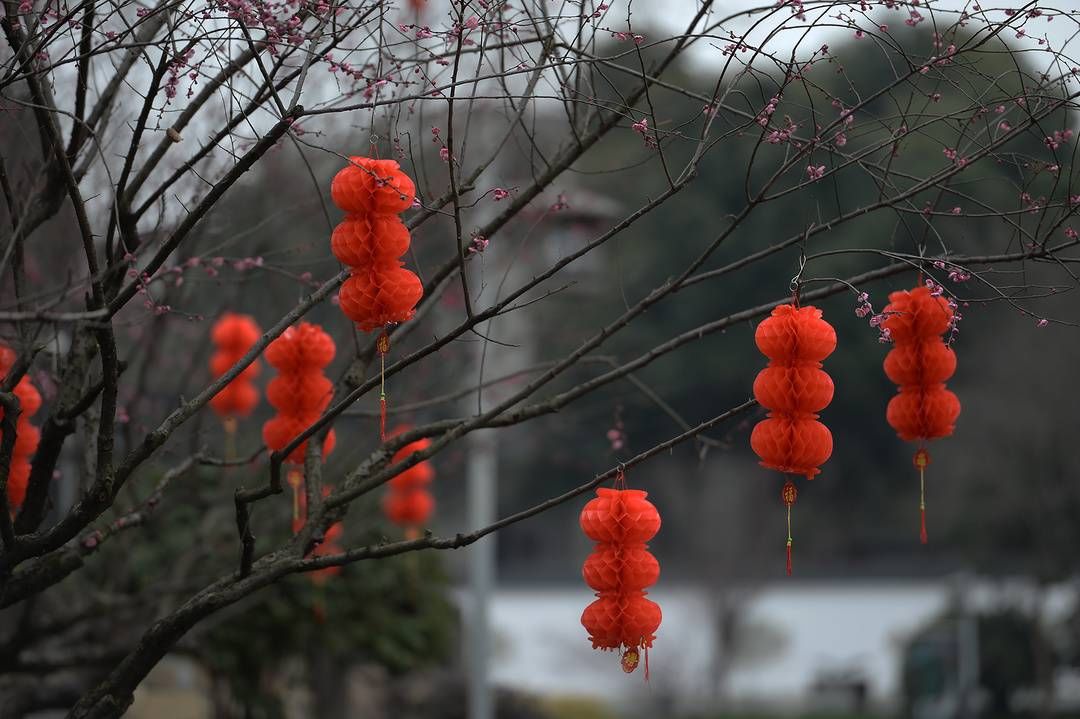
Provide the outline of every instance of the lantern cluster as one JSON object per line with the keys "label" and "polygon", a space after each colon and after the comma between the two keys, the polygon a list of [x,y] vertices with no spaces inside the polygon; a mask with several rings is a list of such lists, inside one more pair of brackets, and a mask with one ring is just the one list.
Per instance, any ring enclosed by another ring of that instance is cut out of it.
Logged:
{"label": "lantern cluster", "polygon": [[[831,402],[835,390],[832,381],[820,363],[836,349],[837,340],[833,327],[822,319],[822,311],[815,307],[787,304],[776,307],[756,328],[755,339],[758,348],[769,360],[768,366],[757,375],[753,387],[754,397],[768,411],[768,417],[757,424],[751,433],[751,445],[763,466],[791,475],[800,475],[812,480],[820,471],[819,466],[830,458],[833,445],[831,433],[818,419],[818,413]],[[787,572],[791,573],[791,545],[790,513],[797,497],[797,488],[789,477],[782,488],[781,498],[788,511]]]}
{"label": "lantern cluster", "polygon": [[[422,460],[389,480],[387,492],[383,500],[383,511],[387,518],[393,523],[405,528],[407,536],[412,536],[430,519],[435,507],[434,498],[427,489],[434,477],[434,469],[429,460]],[[430,446],[430,439],[424,438],[404,446],[395,453],[391,463],[397,463],[406,459],[415,452],[421,451]],[[405,431],[408,427],[400,427],[393,434],[399,434]]]}
{"label": "lantern cluster", "polygon": [[937,296],[925,285],[911,290],[891,293],[885,311],[886,318],[883,324],[895,344],[884,360],[884,370],[889,379],[899,386],[899,391],[888,403],[886,418],[901,439],[921,443],[912,460],[920,473],[920,538],[924,544],[927,540],[925,512],[924,470],[931,460],[924,445],[926,441],[951,435],[961,409],[958,397],[946,388],[945,383],[955,372],[957,365],[956,355],[942,338],[953,322],[953,310],[943,297]]}
{"label": "lantern cluster", "polygon": [[599,488],[596,497],[587,503],[580,516],[580,525],[585,534],[596,543],[593,553],[585,561],[582,572],[585,581],[597,594],[597,599],[584,610],[580,621],[588,633],[594,649],[622,651],[621,665],[628,674],[637,667],[643,651],[646,659],[646,679],[648,675],[647,650],[651,647],[662,618],[660,606],[647,598],[645,590],[658,580],[660,568],[656,558],[648,551],[646,543],[653,538],[660,528],[661,520],[656,507],[646,499],[647,493],[639,490]]}
{"label": "lantern cluster", "polygon": [[410,208],[416,194],[414,183],[393,160],[352,157],[349,165],[336,174],[330,187],[333,202],[348,215],[333,231],[331,242],[332,251],[339,261],[350,268],[351,273],[339,292],[339,303],[344,314],[365,332],[411,319],[423,292],[422,284],[416,274],[402,266],[400,258],[409,248],[411,235],[398,214]]}
{"label": "lantern cluster", "polygon": [[[13,514],[20,508],[25,499],[31,468],[30,459],[36,451],[40,440],[40,431],[30,422],[30,418],[37,413],[42,404],[41,395],[32,383],[28,376],[24,375],[12,390],[20,404],[20,413],[16,423],[16,437],[9,467],[7,487],[8,510]],[[15,363],[16,353],[10,348],[0,344],[0,377],[5,377]],[[0,420],[4,410],[0,407]]]}
{"label": "lantern cluster", "polygon": [[[216,349],[210,360],[210,369],[214,377],[220,377],[241,359],[259,339],[261,331],[255,320],[247,315],[224,313],[211,330],[211,339]],[[247,366],[243,371],[212,398],[210,404],[213,410],[226,421],[226,430],[235,432],[235,419],[249,415],[258,403],[259,395],[253,381],[259,374],[262,367],[257,360]]]}

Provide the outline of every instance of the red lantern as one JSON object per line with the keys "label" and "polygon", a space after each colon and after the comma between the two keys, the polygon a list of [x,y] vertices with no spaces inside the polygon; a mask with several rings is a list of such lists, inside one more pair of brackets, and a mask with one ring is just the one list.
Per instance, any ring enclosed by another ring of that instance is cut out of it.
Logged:
{"label": "red lantern", "polygon": [[[268,448],[275,451],[282,449],[318,419],[332,399],[333,384],[323,375],[323,370],[333,359],[336,348],[331,337],[317,325],[302,322],[295,327],[290,327],[267,347],[265,355],[268,363],[278,371],[278,376],[270,382],[267,391],[267,398],[278,414],[263,425],[263,439]],[[302,472],[299,468],[304,462],[307,445],[306,439],[285,457],[285,462],[297,466],[288,472],[287,480],[293,491],[293,520],[295,533],[300,516],[303,481]],[[325,458],[335,447],[335,431],[330,429],[323,444],[321,455]]]}
{"label": "red lantern", "polygon": [[[40,439],[40,430],[30,423],[30,418],[38,412],[42,405],[42,398],[28,376],[24,375],[12,390],[19,401],[20,412],[16,424],[16,436],[9,467],[7,487],[7,494],[9,510],[13,517],[24,502],[31,469],[30,461],[38,446]],[[0,379],[4,378],[15,363],[16,353],[10,348],[0,344]],[[4,415],[4,410],[0,407],[0,421]]]}
{"label": "red lantern", "polygon": [[637,667],[641,653],[645,653],[647,679],[648,675],[647,651],[651,647],[662,618],[660,606],[646,598],[645,589],[657,582],[660,571],[659,564],[645,544],[654,537],[660,527],[661,519],[654,505],[646,499],[647,493],[639,490],[599,488],[596,497],[586,504],[580,516],[580,525],[585,534],[597,543],[592,554],[585,561],[582,571],[584,580],[597,594],[597,599],[585,608],[581,618],[594,649],[621,651],[621,663],[625,672],[632,672]]}
{"label": "red lantern", "polygon": [[[405,528],[406,536],[411,538],[418,535],[418,528],[427,523],[434,511],[435,503],[433,496],[428,492],[427,487],[434,478],[434,469],[429,460],[422,460],[389,480],[387,493],[384,497],[382,505],[384,513],[391,522]],[[427,437],[405,445],[394,454],[391,463],[397,463],[406,459],[414,453],[428,448],[431,442]],[[410,428],[406,425],[401,425],[393,431],[393,435],[398,435]]]}
{"label": "red lantern", "polygon": [[887,420],[902,440],[920,442],[912,461],[920,472],[920,539],[923,544],[928,542],[925,513],[925,469],[931,461],[925,446],[926,441],[951,435],[962,406],[954,393],[946,389],[945,383],[955,372],[957,365],[956,355],[941,337],[952,325],[954,313],[948,301],[925,286],[920,286],[908,291],[899,291],[890,294],[883,325],[895,344],[884,360],[885,374],[898,386],[898,394],[891,399],[887,408]]}
{"label": "red lantern", "polygon": [[[822,312],[814,306],[779,305],[757,328],[754,339],[760,351],[771,361],[757,376],[753,386],[754,398],[769,411],[768,417],[757,424],[752,431],[750,442],[762,465],[787,474],[805,476],[809,481],[821,472],[819,468],[831,455],[833,446],[831,432],[818,419],[818,413],[831,402],[834,390],[832,379],[821,368],[821,362],[836,349],[836,335],[832,326],[822,319]],[[786,571],[790,576],[792,543],[790,515],[798,493],[794,484],[789,478],[783,487],[781,498],[787,509],[788,536],[786,546]]]}
{"label": "red lantern", "polygon": [[[333,231],[330,248],[339,261],[350,267],[351,274],[339,291],[339,305],[343,313],[364,332],[384,328],[377,345],[383,376],[385,368],[385,356],[389,349],[389,337],[385,330],[391,326],[411,319],[423,294],[423,285],[416,274],[403,267],[399,258],[408,250],[410,239],[408,230],[398,215],[411,207],[415,196],[415,185],[395,161],[351,156],[350,164],[336,174],[331,184],[333,202],[348,215]],[[385,441],[386,405],[385,383],[380,384],[380,438]]]}
{"label": "red lantern", "polygon": [[[260,338],[261,331],[253,317],[227,312],[213,325],[211,339],[217,349],[210,359],[210,368],[214,377],[221,376],[243,357]],[[226,431],[232,434],[236,428],[236,418],[249,416],[258,402],[258,392],[252,382],[262,369],[258,360],[250,364],[235,378],[210,400],[211,408],[224,419]]]}

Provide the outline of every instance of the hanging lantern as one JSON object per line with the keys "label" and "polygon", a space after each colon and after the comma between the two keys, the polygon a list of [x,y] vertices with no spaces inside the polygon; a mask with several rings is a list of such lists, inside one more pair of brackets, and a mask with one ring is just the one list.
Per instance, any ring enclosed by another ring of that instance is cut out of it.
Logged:
{"label": "hanging lantern", "polygon": [[418,276],[402,266],[400,258],[409,249],[410,239],[408,230],[398,215],[411,207],[415,196],[415,185],[395,161],[351,156],[350,164],[336,174],[331,184],[331,195],[334,203],[348,215],[333,231],[330,248],[337,259],[350,268],[350,276],[341,287],[338,297],[341,311],[364,332],[382,329],[377,345],[380,361],[380,439],[386,440],[385,357],[390,348],[388,328],[411,319],[423,294],[423,286]]}
{"label": "hanging lantern", "polygon": [[[822,311],[815,307],[786,304],[775,307],[770,316],[759,324],[755,333],[755,341],[759,349],[769,360],[768,366],[759,373],[753,385],[754,395],[760,405],[769,410],[768,417],[754,426],[750,441],[763,466],[790,475],[801,475],[810,480],[820,473],[819,467],[831,456],[833,446],[831,432],[818,419],[818,413],[831,402],[834,390],[832,379],[821,368],[821,362],[836,349],[836,335],[832,326],[822,319]],[[786,572],[790,576],[792,568],[791,510],[797,498],[797,488],[789,477],[782,488],[781,499],[787,510]]]}
{"label": "hanging lantern", "polygon": [[645,590],[659,579],[660,568],[656,558],[647,550],[647,543],[660,529],[661,519],[654,505],[646,499],[648,493],[638,490],[599,488],[596,497],[588,502],[582,511],[579,522],[584,533],[596,543],[593,553],[585,561],[582,571],[584,580],[596,593],[597,599],[585,608],[581,618],[594,649],[620,651],[623,671],[634,672],[644,652],[646,678],[648,678],[648,653],[662,619],[661,607],[646,597]]}
{"label": "hanging lantern", "polygon": [[[419,528],[427,523],[434,511],[436,501],[427,489],[436,474],[430,461],[422,460],[389,480],[387,492],[383,499],[382,505],[384,513],[390,521],[404,528],[407,539],[419,536]],[[412,454],[430,447],[430,439],[424,438],[403,446],[393,456],[392,463],[397,463],[406,459]],[[393,430],[392,436],[400,434],[410,428],[406,424]]]}
{"label": "hanging lantern", "polygon": [[[275,451],[282,449],[318,419],[332,399],[333,384],[323,375],[323,370],[333,359],[336,348],[331,337],[317,325],[302,322],[295,327],[290,327],[267,347],[265,355],[268,363],[279,372],[267,387],[267,400],[278,412],[263,425],[263,439],[268,448]],[[293,519],[294,533],[301,525],[301,501],[303,494],[303,476],[302,471],[307,445],[306,439],[285,458],[285,462],[292,465],[287,474],[287,480],[293,492]],[[335,432],[331,428],[323,444],[322,455],[324,459],[335,447]]]}
{"label": "hanging lantern", "polygon": [[[240,374],[219,391],[210,401],[211,408],[222,420],[226,435],[226,459],[235,459],[235,436],[238,418],[248,417],[258,403],[259,395],[253,381],[261,371],[261,364],[256,360],[243,369]],[[211,339],[216,349],[210,360],[210,371],[216,379],[225,373],[243,357],[260,338],[261,330],[255,320],[250,316],[226,312],[217,320],[211,331]]]}
{"label": "hanging lantern", "polygon": [[[7,495],[9,511],[13,517],[24,502],[31,470],[31,459],[37,449],[40,439],[40,430],[29,421],[42,407],[42,398],[28,376],[24,375],[13,389],[13,393],[19,400],[20,412],[16,424],[16,436],[9,467],[7,486]],[[10,348],[0,344],[0,380],[8,374],[16,360],[16,353]],[[0,421],[4,415],[4,410],[0,407]]]}
{"label": "hanging lantern", "polygon": [[952,435],[961,407],[958,397],[945,387],[945,383],[955,372],[957,365],[956,355],[942,337],[952,324],[954,311],[945,298],[933,294],[927,286],[920,286],[911,290],[891,293],[885,311],[884,328],[888,330],[894,346],[884,360],[884,370],[889,379],[898,385],[898,394],[891,399],[887,408],[887,420],[901,439],[920,443],[912,461],[920,474],[920,541],[927,544],[925,490],[925,468],[930,464],[930,456],[925,446],[927,441]]}

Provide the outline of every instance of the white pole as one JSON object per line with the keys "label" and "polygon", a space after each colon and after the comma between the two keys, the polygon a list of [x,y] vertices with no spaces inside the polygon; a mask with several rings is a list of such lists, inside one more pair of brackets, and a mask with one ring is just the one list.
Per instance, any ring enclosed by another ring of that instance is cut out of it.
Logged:
{"label": "white pole", "polygon": [[[467,548],[470,591],[469,612],[466,624],[468,639],[467,652],[468,674],[468,719],[495,719],[493,693],[490,679],[490,660],[492,644],[490,633],[490,599],[495,587],[495,534],[490,534]],[[468,526],[473,529],[487,526],[496,521],[497,498],[496,489],[497,458],[493,430],[485,429],[470,433],[467,466]]]}

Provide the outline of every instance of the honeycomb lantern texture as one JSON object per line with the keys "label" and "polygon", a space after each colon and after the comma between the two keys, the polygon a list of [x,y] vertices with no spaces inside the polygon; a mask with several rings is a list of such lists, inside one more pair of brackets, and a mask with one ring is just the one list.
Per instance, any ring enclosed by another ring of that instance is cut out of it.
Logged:
{"label": "honeycomb lantern texture", "polygon": [[[423,526],[429,520],[435,509],[435,502],[427,487],[434,478],[435,472],[430,461],[422,460],[389,479],[388,488],[382,504],[384,513],[391,522],[407,529]],[[407,459],[413,453],[427,449],[431,443],[430,439],[424,438],[405,445],[393,455],[391,462],[395,464]],[[405,424],[395,429],[391,435],[399,435],[410,428]]]}
{"label": "honeycomb lantern texture", "polygon": [[654,537],[661,525],[660,516],[655,506],[646,499],[648,493],[638,490],[601,488],[582,510],[579,521],[583,532],[596,543],[594,550],[584,563],[582,571],[584,580],[597,594],[597,599],[586,607],[581,619],[594,649],[621,651],[623,669],[629,673],[637,666],[639,654],[645,651],[647,672],[647,650],[651,647],[662,618],[660,607],[646,597],[645,589],[653,585],[659,578],[660,568],[656,558],[648,551],[646,543]]}
{"label": "honeycomb lantern texture", "polygon": [[415,183],[392,161],[352,156],[349,165],[338,172],[330,185],[333,202],[348,215],[334,230],[331,239],[331,249],[337,259],[350,268],[351,273],[339,292],[339,304],[344,314],[364,332],[410,320],[423,293],[422,283],[415,274],[401,265],[400,257],[409,249],[410,239],[408,230],[398,215],[410,207],[415,197]]}
{"label": "honeycomb lantern texture", "polygon": [[883,326],[890,331],[894,346],[884,360],[884,369],[890,380],[899,386],[898,394],[891,399],[887,408],[887,421],[904,441],[923,441],[951,436],[961,409],[960,402],[954,393],[946,389],[945,382],[954,374],[957,364],[955,353],[945,343],[942,336],[949,328],[954,312],[943,297],[933,295],[928,287],[921,286],[909,291],[900,291],[889,294],[890,303],[885,309],[886,319]]}
{"label": "honeycomb lantern texture", "polygon": [[[211,329],[211,339],[216,349],[210,360],[210,369],[215,379],[225,373],[243,357],[259,339],[261,331],[254,319],[247,315],[224,313]],[[261,368],[258,359],[248,366],[210,400],[211,407],[220,417],[247,417],[258,403],[259,395],[252,381],[259,375]]]}
{"label": "honeycomb lantern texture", "polygon": [[[16,424],[16,437],[10,462],[7,486],[7,495],[9,511],[13,514],[20,508],[25,499],[31,468],[30,461],[37,448],[40,438],[40,431],[29,421],[42,407],[42,397],[31,381],[25,374],[16,385],[12,392],[18,398],[20,411]],[[10,348],[0,344],[0,379],[7,376],[16,360],[16,353]],[[0,420],[4,415],[4,410],[0,407]]]}
{"label": "honeycomb lantern texture", "polygon": [[[332,384],[323,374],[324,369],[333,359],[336,350],[332,338],[316,324],[302,322],[298,325],[287,329],[267,347],[265,354],[268,363],[277,370],[278,376],[271,381],[267,391],[267,399],[278,413],[263,425],[263,440],[269,449],[276,451],[283,448],[309,426],[315,422],[328,405],[332,397]],[[286,457],[286,461],[293,464],[303,464],[307,444],[305,440]],[[330,430],[323,445],[323,457],[332,451],[335,444],[335,432]]]}
{"label": "honeycomb lantern texture", "polygon": [[832,437],[827,427],[819,421],[817,414],[831,402],[834,390],[832,379],[821,368],[821,362],[836,349],[835,330],[822,317],[822,312],[814,306],[797,307],[787,304],[779,306],[756,328],[755,341],[759,349],[770,361],[754,380],[753,393],[758,402],[769,411],[768,417],[757,424],[751,433],[751,445],[764,466],[785,473],[803,475],[811,479],[821,472],[819,468],[832,454]]}

